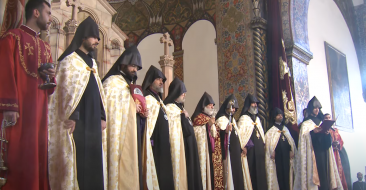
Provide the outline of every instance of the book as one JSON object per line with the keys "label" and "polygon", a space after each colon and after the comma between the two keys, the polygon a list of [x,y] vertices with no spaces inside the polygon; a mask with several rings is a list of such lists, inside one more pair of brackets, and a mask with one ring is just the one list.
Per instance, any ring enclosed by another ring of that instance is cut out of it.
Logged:
{"label": "book", "polygon": [[332,127],[335,122],[335,120],[324,120],[320,126],[318,127],[322,128],[322,129],[321,133],[325,133],[330,129],[332,129]]}
{"label": "book", "polygon": [[147,108],[146,101],[144,95],[143,95],[141,86],[139,85],[130,84],[130,91],[133,98],[136,104],[139,105],[137,104],[141,105],[142,109],[141,109],[140,113],[144,114]]}

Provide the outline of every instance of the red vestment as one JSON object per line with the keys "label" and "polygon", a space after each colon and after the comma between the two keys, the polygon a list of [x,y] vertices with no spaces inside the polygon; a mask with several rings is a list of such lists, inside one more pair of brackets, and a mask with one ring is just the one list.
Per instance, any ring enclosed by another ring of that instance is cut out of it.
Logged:
{"label": "red vestment", "polygon": [[336,147],[333,147],[334,154],[338,170],[338,171],[342,184],[344,190],[348,190],[347,183],[343,169],[339,152],[343,148],[343,144],[344,144],[342,139],[338,131],[339,130],[335,128],[335,131],[331,130],[330,131],[330,132],[332,139],[333,142],[338,141],[339,143],[340,144]]}
{"label": "red vestment", "polygon": [[47,126],[48,114],[48,95],[52,93],[54,89],[42,90],[37,87],[44,82],[37,72],[42,63],[52,62],[50,45],[40,39],[36,32],[26,26],[22,25],[20,28],[11,30],[5,33],[0,39],[0,119],[3,120],[3,111],[17,111],[19,115],[16,125],[6,128],[6,137],[9,142],[6,147],[7,150],[4,155],[5,165],[8,169],[6,176],[7,181],[2,190],[42,190],[49,189],[48,180],[47,161],[48,131]]}
{"label": "red vestment", "polygon": [[220,130],[219,126],[216,130],[216,137],[213,137],[211,133],[211,129],[208,124],[210,117],[202,113],[200,113],[195,119],[194,117],[193,124],[195,126],[199,126],[206,125],[207,129],[208,137],[208,148],[211,149],[210,154],[212,153],[212,155],[210,159],[210,162],[212,162],[212,167],[210,172],[213,172],[213,176],[214,176],[211,182],[213,184],[212,189],[218,190],[222,190],[225,188],[223,180],[224,180],[223,166],[222,157],[221,143],[220,136]]}

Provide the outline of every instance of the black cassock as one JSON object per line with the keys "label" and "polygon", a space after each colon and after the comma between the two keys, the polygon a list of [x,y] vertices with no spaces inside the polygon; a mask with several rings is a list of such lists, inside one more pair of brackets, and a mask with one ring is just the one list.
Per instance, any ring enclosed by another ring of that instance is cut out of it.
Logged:
{"label": "black cassock", "polygon": [[146,120],[147,119],[143,118],[138,114],[136,114],[137,126],[137,131],[138,155],[138,160],[139,174],[139,178],[140,190],[143,190],[143,180],[142,163],[142,132],[144,128],[142,126],[145,124]]}
{"label": "black cassock", "polygon": [[[161,190],[174,190],[174,184],[172,164],[170,147],[169,124],[166,116],[162,107],[161,106],[159,112],[153,133],[151,137],[153,147],[152,145],[155,164],[159,186]],[[149,88],[148,91],[154,96],[159,103],[159,96],[153,92]]]}
{"label": "black cassock", "polygon": [[[243,172],[242,168],[241,155],[242,151],[239,138],[238,136],[238,132],[236,132],[234,127],[232,127],[232,130],[230,136],[230,143],[229,147],[230,159],[232,175],[234,188],[236,190],[244,190],[244,183]],[[224,147],[228,142],[225,143],[225,139],[226,141],[228,135],[225,130],[220,130],[220,138],[221,142],[222,156],[223,160],[225,160],[227,156],[227,147]],[[226,118],[227,117],[229,115],[225,114]],[[224,168],[225,172],[227,168]]]}
{"label": "black cassock", "polygon": [[[77,177],[80,190],[104,190],[103,166],[102,147],[102,142],[101,119],[105,120],[105,114],[103,106],[102,106],[100,94],[97,82],[92,72],[90,72],[90,77],[83,95],[77,107],[69,119],[76,121],[75,129],[73,133],[74,143],[75,141],[76,153]],[[75,51],[91,69],[93,65],[92,58],[78,49]]]}
{"label": "black cassock", "polygon": [[[268,189],[267,186],[267,182],[265,166],[265,145],[262,138],[258,130],[259,138],[257,136],[257,127],[255,126],[251,136],[250,138],[252,141],[254,145],[254,147],[248,149],[247,153],[247,157],[249,168],[251,179],[253,190],[264,190]],[[254,123],[255,121],[257,116],[253,115],[248,112],[247,111],[246,115],[250,116],[250,117]]]}
{"label": "black cassock", "polygon": [[[353,183],[353,190],[366,190],[366,183],[362,181],[360,182],[361,181],[357,181]],[[349,190],[351,190],[350,187]]]}
{"label": "black cassock", "polygon": [[[277,178],[280,190],[290,190],[290,157],[291,147],[286,137],[282,132],[275,150],[275,160],[276,166]],[[274,124],[275,127],[282,131],[284,126],[285,125],[282,125]]]}
{"label": "black cassock", "polygon": [[[332,139],[330,134],[320,133],[314,133],[314,131],[311,131],[310,133],[314,150],[316,161],[317,168],[320,182],[320,185],[319,190],[329,190],[329,181],[330,183],[329,174],[329,158],[328,151],[332,144]],[[308,117],[313,120],[314,124],[315,123],[318,127],[321,121],[317,118],[312,116]]]}
{"label": "black cassock", "polygon": [[[188,183],[188,190],[202,190],[203,188],[200,167],[199,157],[196,139],[193,127],[190,121],[186,118],[184,113],[182,113],[181,116],[182,131],[184,140],[185,153],[186,161],[187,179]],[[176,105],[182,110],[183,110],[183,108],[181,104],[175,102]]]}

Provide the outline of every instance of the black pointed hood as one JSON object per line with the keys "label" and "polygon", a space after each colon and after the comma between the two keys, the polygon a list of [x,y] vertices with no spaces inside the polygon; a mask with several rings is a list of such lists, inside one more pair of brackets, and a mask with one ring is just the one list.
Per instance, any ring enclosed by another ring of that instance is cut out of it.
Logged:
{"label": "black pointed hood", "polygon": [[211,104],[215,105],[215,103],[212,97],[206,92],[204,92],[203,96],[201,98],[198,103],[194,112],[191,118],[192,118],[193,121],[200,113],[203,113],[204,109],[207,105]]}
{"label": "black pointed hood", "polygon": [[[138,70],[142,69],[142,65],[141,56],[136,46],[131,46],[130,48],[126,49],[114,64],[102,80],[102,82],[112,75],[120,75],[120,71],[121,65],[136,65],[138,68]],[[138,78],[136,77],[132,80],[136,80]]]}
{"label": "black pointed hood", "polygon": [[[60,61],[64,59],[64,58],[72,53],[76,50],[82,45],[83,39],[91,37],[99,38],[97,39],[100,40],[99,35],[99,30],[98,26],[93,19],[90,16],[80,23],[76,31],[72,41],[71,43],[64,52],[58,59],[58,61]],[[93,53],[90,54],[93,55]]]}
{"label": "black pointed hood", "polygon": [[275,119],[277,115],[281,114],[283,118],[282,123],[281,121],[281,125],[285,125],[285,116],[283,111],[279,108],[275,107],[272,111],[271,118],[272,127],[275,123]]}
{"label": "black pointed hood", "polygon": [[165,105],[172,103],[174,103],[177,98],[184,93],[188,92],[187,91],[186,88],[184,84],[181,80],[176,77],[175,77],[173,81],[170,83],[169,88],[168,95],[165,99],[164,102]]}
{"label": "black pointed hood", "polygon": [[[308,117],[304,119],[304,121],[310,119],[311,119],[317,124],[319,124],[320,121],[323,121],[324,117],[324,116],[321,110],[322,107],[320,102],[316,97],[315,95],[309,102],[306,109],[307,115]],[[314,108],[319,108],[319,113],[316,117],[312,116],[312,113]]]}
{"label": "black pointed hood", "polygon": [[254,96],[250,94],[248,94],[244,102],[244,105],[242,110],[240,116],[247,114],[246,113],[249,109],[252,103],[255,103],[259,104],[259,103],[258,99]]}
{"label": "black pointed hood", "polygon": [[[142,84],[142,89],[144,93],[145,97],[146,96],[150,94],[147,90],[154,81],[154,80],[158,78],[162,78],[163,79],[163,83],[165,83],[166,79],[165,75],[159,69],[152,65],[151,65],[147,72],[146,73],[144,80]],[[158,94],[161,96],[161,93]]]}
{"label": "black pointed hood", "polygon": [[227,116],[226,109],[228,109],[230,107],[229,102],[232,100],[234,100],[234,104],[233,106],[236,110],[237,111],[239,107],[238,102],[235,96],[233,94],[229,96],[228,96],[221,106],[216,116],[216,120],[220,118],[220,117],[225,115],[226,116]]}

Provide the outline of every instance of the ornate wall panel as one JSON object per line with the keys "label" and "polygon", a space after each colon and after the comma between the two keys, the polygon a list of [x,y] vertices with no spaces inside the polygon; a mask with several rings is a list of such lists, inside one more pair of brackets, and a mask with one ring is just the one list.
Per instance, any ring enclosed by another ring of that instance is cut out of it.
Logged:
{"label": "ornate wall panel", "polygon": [[[135,0],[109,0],[109,2],[118,13],[114,16],[114,22],[127,34],[129,38],[124,47],[129,47],[132,45],[138,45],[146,36],[156,33],[162,33],[169,32],[170,35],[174,43],[174,52],[178,52],[182,50],[182,41],[186,32],[193,23],[199,20],[209,20],[215,27],[215,15],[216,11],[215,0],[143,0],[139,1]],[[183,67],[183,57],[175,56],[177,66],[174,67],[174,75],[179,77],[184,78]]]}
{"label": "ornate wall panel", "polygon": [[[216,0],[217,12],[217,19],[216,23],[217,35],[218,62],[219,78],[219,95],[220,103],[222,103],[227,96],[231,94],[235,94],[241,109],[244,102],[244,99],[248,93],[255,94],[255,73],[253,51],[253,32],[250,23],[253,14],[252,11],[252,2],[249,0],[236,0],[232,1],[224,0]],[[240,115],[240,110],[236,113]]]}

